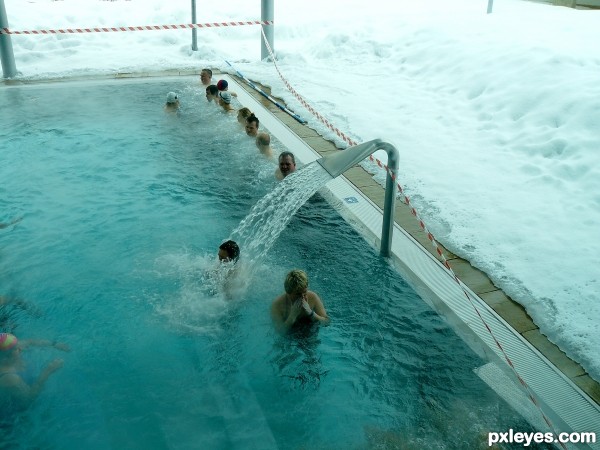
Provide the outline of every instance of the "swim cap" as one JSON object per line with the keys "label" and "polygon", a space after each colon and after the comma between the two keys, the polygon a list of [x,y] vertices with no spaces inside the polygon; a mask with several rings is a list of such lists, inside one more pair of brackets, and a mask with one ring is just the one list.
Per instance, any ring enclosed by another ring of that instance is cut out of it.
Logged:
{"label": "swim cap", "polygon": [[225,91],[219,92],[219,96],[226,104],[230,104],[232,99],[231,94]]}
{"label": "swim cap", "polygon": [[178,99],[178,98],[177,94],[173,92],[169,92],[167,95],[167,98],[166,102],[169,103],[175,103]]}
{"label": "swim cap", "polygon": [[9,350],[13,348],[17,345],[18,340],[17,339],[14,335],[7,333],[0,333],[0,351],[5,351]]}
{"label": "swim cap", "polygon": [[226,80],[222,80],[222,79],[217,82],[217,87],[219,91],[223,91],[228,88],[228,83]]}

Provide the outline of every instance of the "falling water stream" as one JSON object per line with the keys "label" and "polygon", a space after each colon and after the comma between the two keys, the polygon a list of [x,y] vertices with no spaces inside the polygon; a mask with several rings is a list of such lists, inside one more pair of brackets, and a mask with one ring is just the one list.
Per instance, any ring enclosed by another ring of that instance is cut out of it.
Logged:
{"label": "falling water stream", "polygon": [[288,176],[271,192],[265,196],[254,206],[250,212],[240,223],[232,233],[232,239],[238,243],[247,257],[247,262],[256,262],[262,259],[272,246],[298,209],[320,188],[333,178],[319,163],[313,162]]}

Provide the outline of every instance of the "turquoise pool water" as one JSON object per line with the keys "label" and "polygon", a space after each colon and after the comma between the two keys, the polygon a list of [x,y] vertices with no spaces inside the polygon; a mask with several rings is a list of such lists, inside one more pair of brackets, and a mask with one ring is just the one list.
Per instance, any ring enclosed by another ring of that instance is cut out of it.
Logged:
{"label": "turquoise pool water", "polygon": [[[15,335],[56,339],[71,344],[70,354],[44,348],[25,354],[32,374],[53,357],[64,357],[66,365],[51,378],[34,406],[2,429],[0,448],[84,449],[386,449],[396,448],[461,449],[484,447],[487,431],[526,430],[530,428],[472,372],[483,363],[370,246],[318,194],[303,206],[257,267],[253,267],[246,292],[228,301],[210,282],[205,273],[215,266],[217,246],[231,233],[259,199],[274,188],[274,163],[264,160],[233,118],[208,105],[195,79],[170,80],[68,83],[0,89],[0,140],[0,221],[23,215],[21,223],[0,231],[0,293],[22,297],[42,309],[41,317],[18,314]],[[308,271],[312,289],[320,294],[332,319],[331,326],[289,338],[274,335],[269,318],[270,301],[282,292],[285,273],[297,267]],[[167,91],[178,91],[182,100],[181,115],[167,115],[161,110]]]}

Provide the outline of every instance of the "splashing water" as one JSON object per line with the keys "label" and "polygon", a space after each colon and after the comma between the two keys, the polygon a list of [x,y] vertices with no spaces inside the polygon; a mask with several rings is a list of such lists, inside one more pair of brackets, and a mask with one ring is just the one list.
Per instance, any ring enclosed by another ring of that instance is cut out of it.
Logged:
{"label": "splashing water", "polygon": [[241,250],[247,257],[248,262],[255,263],[264,257],[299,208],[320,188],[331,180],[331,176],[318,162],[313,162],[288,176],[271,192],[260,200],[232,233],[232,239],[239,243]]}

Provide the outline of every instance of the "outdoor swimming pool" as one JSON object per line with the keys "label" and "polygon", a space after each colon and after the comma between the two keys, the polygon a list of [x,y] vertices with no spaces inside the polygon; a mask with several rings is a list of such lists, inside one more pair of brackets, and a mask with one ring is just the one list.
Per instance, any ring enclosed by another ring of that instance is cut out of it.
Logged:
{"label": "outdoor swimming pool", "polygon": [[[48,349],[25,354],[34,373],[48,360],[64,355],[65,365],[51,379],[33,407],[2,430],[0,448],[102,449],[366,449],[397,448],[460,449],[485,447],[487,431],[530,430],[529,426],[472,372],[483,363],[370,246],[318,194],[302,207],[257,267],[253,267],[248,289],[238,298],[226,300],[205,275],[215,265],[217,248],[263,196],[275,188],[274,163],[263,159],[233,117],[208,104],[195,78],[134,81],[75,82],[0,89],[0,124],[1,221],[23,214],[22,223],[0,231],[0,293],[18,296],[40,306],[42,317],[19,316],[15,334],[21,337],[42,337],[67,342],[73,350],[67,355]],[[320,294],[333,321],[330,326],[302,336],[280,337],[273,333],[269,315],[270,302],[283,290],[284,275],[293,268],[306,269],[313,289]],[[162,108],[167,91],[178,91],[182,100],[181,115],[164,114]]]}

